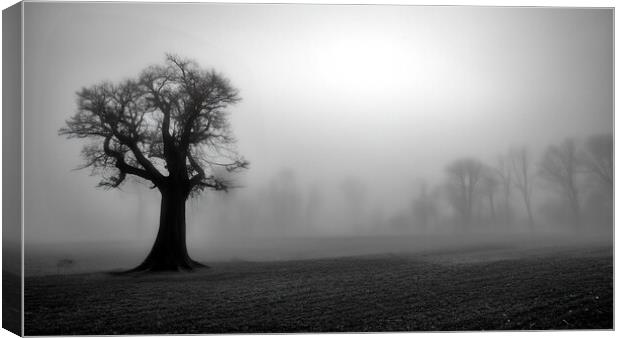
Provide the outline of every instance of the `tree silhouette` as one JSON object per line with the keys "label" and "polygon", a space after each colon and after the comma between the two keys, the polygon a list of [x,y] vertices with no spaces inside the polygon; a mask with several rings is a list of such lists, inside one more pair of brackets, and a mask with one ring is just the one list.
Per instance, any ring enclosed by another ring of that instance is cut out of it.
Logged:
{"label": "tree silhouette", "polygon": [[613,140],[613,134],[608,133],[590,136],[585,143],[585,149],[579,156],[583,161],[583,166],[586,174],[587,184],[587,188],[583,205],[584,212],[599,223],[608,224],[613,220],[613,203],[614,177],[613,149],[614,145]]}
{"label": "tree silhouette", "polygon": [[514,185],[521,194],[525,205],[528,218],[528,223],[531,231],[534,231],[534,222],[531,199],[533,186],[533,178],[534,174],[532,170],[532,166],[529,153],[525,147],[517,149],[512,149],[509,153],[510,162],[512,166],[513,178]]}
{"label": "tree silhouette", "polygon": [[476,159],[470,158],[464,158],[452,162],[446,169],[449,179],[449,184],[450,200],[462,217],[462,221],[467,225],[471,225],[472,221],[474,201],[477,195],[479,182],[482,176],[483,164]]}
{"label": "tree silhouette", "polygon": [[611,190],[613,189],[613,134],[600,134],[589,137],[585,145],[586,149],[583,164],[587,170],[598,178],[603,185]]}
{"label": "tree silhouette", "polygon": [[495,173],[499,179],[503,196],[503,209],[504,221],[506,225],[510,225],[512,218],[512,212],[510,203],[512,180],[512,170],[510,166],[510,156],[500,156],[498,159],[497,166],[495,169]]}
{"label": "tree silhouette", "polygon": [[82,168],[92,168],[94,174],[102,176],[99,186],[106,188],[118,188],[131,175],[159,190],[161,194],[161,205],[159,229],[154,245],[145,260],[133,271],[180,270],[190,270],[204,265],[194,261],[189,257],[186,246],[186,228],[185,205],[188,198],[205,190],[228,190],[232,184],[225,174],[234,172],[247,167],[248,163],[237,154],[227,116],[226,108],[240,100],[237,90],[231,86],[228,80],[213,70],[202,69],[194,61],[167,54],[165,64],[147,67],[138,77],[115,84],[105,82],[81,89],[77,94],[77,111],[58,132],[70,138],[88,139],[93,142],[83,147],[82,154],[86,162]]}
{"label": "tree silhouette", "polygon": [[582,169],[583,162],[578,157],[576,146],[574,140],[568,139],[561,144],[550,146],[546,151],[540,163],[540,174],[546,180],[564,197],[572,213],[573,219],[573,224],[576,229],[579,229],[581,222],[581,215],[580,196],[577,184],[577,176]]}
{"label": "tree silhouette", "polygon": [[494,226],[497,221],[495,203],[495,193],[497,192],[500,182],[494,169],[488,166],[484,166],[482,172],[480,183],[480,191],[483,196],[488,200],[490,215],[490,219]]}

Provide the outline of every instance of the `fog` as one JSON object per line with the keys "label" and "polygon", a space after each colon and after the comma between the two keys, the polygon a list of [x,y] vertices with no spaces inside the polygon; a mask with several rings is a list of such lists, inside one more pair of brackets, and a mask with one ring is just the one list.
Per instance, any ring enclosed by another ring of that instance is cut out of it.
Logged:
{"label": "fog", "polygon": [[[229,109],[238,150],[250,163],[250,169],[235,177],[237,188],[227,193],[210,191],[187,202],[189,250],[204,259],[297,258],[311,251],[311,243],[325,243],[338,238],[377,238],[358,242],[348,250],[335,250],[343,244],[326,244],[333,255],[371,252],[375,242],[379,251],[410,246],[402,238],[434,237],[438,243],[457,243],[462,236],[509,239],[509,235],[565,238],[575,235],[612,233],[611,184],[600,184],[596,175],[584,169],[577,179],[580,208],[580,227],[576,231],[562,185],[544,175],[540,165],[548,149],[573,138],[580,156],[588,156],[588,141],[597,135],[612,133],[613,105],[613,9],[302,5],[25,3],[25,143],[24,176],[26,255],[62,246],[64,255],[120,251],[130,252],[127,267],[143,259],[156,234],[159,214],[159,194],[139,181],[130,181],[117,190],[96,189],[98,178],[86,170],[73,170],[80,165],[81,141],[58,136],[58,130],[75,111],[76,90],[106,80],[117,82],[136,75],[148,65],[162,63],[166,52],[176,53],[222,73],[238,90],[243,100]],[[513,158],[523,148],[528,150],[532,225],[519,189],[513,182],[507,198],[499,181],[486,191],[479,184],[469,202],[460,198],[449,167],[461,159],[473,159],[484,168],[500,168],[500,157]]]}

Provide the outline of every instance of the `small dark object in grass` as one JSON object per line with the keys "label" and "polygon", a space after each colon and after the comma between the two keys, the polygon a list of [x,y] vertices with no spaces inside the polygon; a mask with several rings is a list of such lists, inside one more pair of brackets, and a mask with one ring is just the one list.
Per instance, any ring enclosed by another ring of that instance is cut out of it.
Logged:
{"label": "small dark object in grass", "polygon": [[75,266],[75,262],[73,259],[65,258],[64,259],[60,259],[57,263],[56,268],[57,266],[57,272],[59,275],[62,271],[63,273],[67,270]]}

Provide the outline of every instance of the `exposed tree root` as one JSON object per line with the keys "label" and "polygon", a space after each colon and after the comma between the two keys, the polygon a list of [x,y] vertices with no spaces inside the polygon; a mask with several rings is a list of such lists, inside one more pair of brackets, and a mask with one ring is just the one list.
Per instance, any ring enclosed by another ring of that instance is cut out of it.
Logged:
{"label": "exposed tree root", "polygon": [[151,259],[148,259],[136,267],[129,270],[110,273],[113,275],[120,275],[137,274],[155,272],[191,272],[200,269],[209,269],[209,266],[193,260],[187,256],[187,259],[179,260],[156,261]]}

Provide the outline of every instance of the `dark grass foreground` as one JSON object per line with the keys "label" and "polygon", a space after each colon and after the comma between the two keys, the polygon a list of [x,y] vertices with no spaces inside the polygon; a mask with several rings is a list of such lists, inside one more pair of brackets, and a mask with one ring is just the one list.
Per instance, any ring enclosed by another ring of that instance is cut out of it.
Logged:
{"label": "dark grass foreground", "polygon": [[612,250],[608,247],[557,251],[553,250],[523,257],[488,261],[452,262],[423,255],[381,256],[261,263],[242,262],[210,264],[211,268],[193,273],[113,276],[109,274],[90,274],[25,278],[25,335],[35,335],[173,333],[367,331],[474,330],[611,329],[613,325],[613,275]]}

